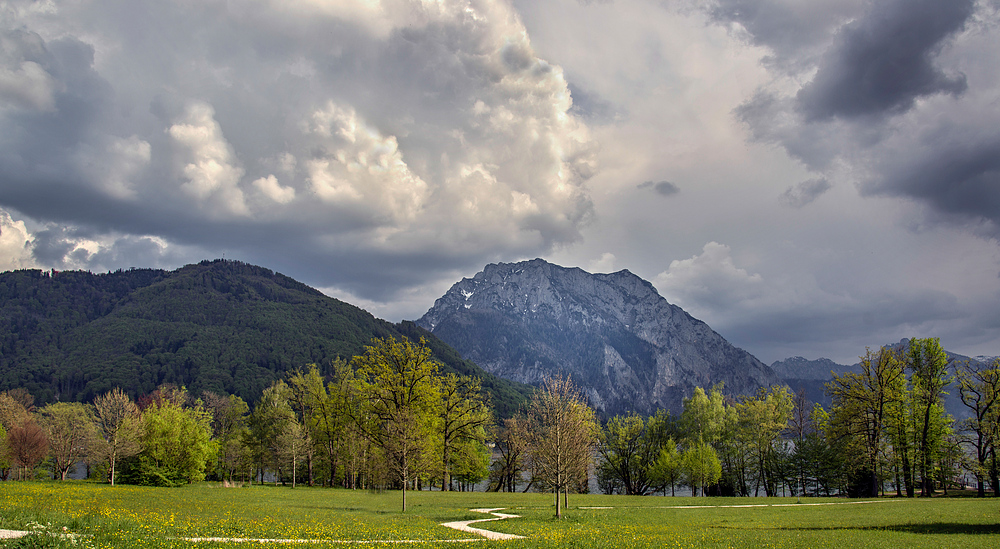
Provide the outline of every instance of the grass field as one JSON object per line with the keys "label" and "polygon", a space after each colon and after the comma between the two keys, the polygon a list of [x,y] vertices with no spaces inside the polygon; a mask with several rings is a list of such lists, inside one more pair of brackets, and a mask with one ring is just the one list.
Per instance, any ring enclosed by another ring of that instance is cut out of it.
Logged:
{"label": "grass field", "polygon": [[[946,498],[907,500],[886,499],[859,505],[843,499],[803,499],[799,506],[793,498],[679,498],[571,495],[565,518],[555,521],[549,494],[524,494],[409,492],[407,513],[399,513],[399,492],[375,493],[340,490],[276,487],[224,488],[208,483],[174,489],[103,485],[86,482],[0,483],[0,529],[27,529],[30,524],[46,525],[47,530],[83,534],[75,539],[51,538],[6,542],[9,547],[73,546],[102,548],[219,547],[346,547],[342,542],[368,542],[361,546],[466,547],[471,544],[447,542],[476,536],[440,526],[442,522],[488,518],[469,509],[498,506],[522,517],[473,526],[525,536],[524,541],[476,541],[470,546],[615,548],[624,547],[887,547],[1000,547],[1000,499]],[[181,539],[191,537],[324,540],[294,545],[253,542],[192,542]],[[414,540],[421,544],[382,543],[388,540]],[[837,505],[804,505],[829,502]]]}

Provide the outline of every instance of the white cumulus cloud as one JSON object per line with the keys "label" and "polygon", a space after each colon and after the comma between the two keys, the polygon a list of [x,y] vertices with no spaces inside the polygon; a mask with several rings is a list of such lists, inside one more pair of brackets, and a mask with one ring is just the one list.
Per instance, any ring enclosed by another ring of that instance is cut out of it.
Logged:
{"label": "white cumulus cloud", "polygon": [[31,251],[33,237],[29,233],[23,221],[13,219],[8,212],[0,210],[0,271],[9,270],[31,268],[36,266]]}
{"label": "white cumulus cloud", "polygon": [[731,250],[729,246],[715,242],[710,242],[704,245],[701,254],[682,260],[675,260],[671,262],[668,269],[657,276],[654,282],[666,298],[691,309],[703,311],[707,309],[713,311],[724,308],[738,307],[743,302],[760,297],[763,291],[764,281],[760,275],[748,273],[745,269],[736,266],[731,255]]}
{"label": "white cumulus cloud", "polygon": [[278,181],[276,177],[272,174],[264,178],[259,178],[253,182],[254,186],[263,194],[275,202],[282,204],[286,204],[295,199],[295,188],[282,186]]}
{"label": "white cumulus cloud", "polygon": [[[95,240],[161,238],[165,258],[176,247],[260,262],[324,287],[338,287],[368,299],[385,299],[458,268],[479,267],[486,258],[538,255],[577,241],[595,213],[586,182],[597,172],[596,145],[586,124],[576,116],[563,69],[537,55],[517,12],[503,0],[264,1],[86,1],[48,3],[46,9],[16,1],[0,27],[16,46],[0,62],[0,101],[17,108],[0,110],[0,203],[34,219],[90,233]],[[157,247],[122,246],[146,254]],[[45,253],[57,254],[66,247],[52,245]]]}
{"label": "white cumulus cloud", "polygon": [[224,138],[220,125],[214,118],[214,110],[210,105],[203,103],[195,103],[190,105],[183,120],[169,127],[168,133],[182,149],[182,174],[188,180],[181,185],[182,190],[200,201],[208,202],[213,206],[222,209],[224,213],[243,214],[248,213],[243,194],[238,185],[244,173],[243,169],[235,163],[233,152],[230,145]]}

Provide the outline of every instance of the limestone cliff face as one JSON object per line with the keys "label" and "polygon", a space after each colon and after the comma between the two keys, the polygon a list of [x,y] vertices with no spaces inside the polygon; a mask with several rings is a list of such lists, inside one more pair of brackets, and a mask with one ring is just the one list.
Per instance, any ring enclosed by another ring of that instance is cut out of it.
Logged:
{"label": "limestone cliff face", "polygon": [[782,383],[770,368],[745,351],[731,345],[705,323],[695,319],[660,296],[650,283],[625,270],[610,274],[591,274],[577,268],[568,269],[538,259],[514,264],[491,264],[472,278],[458,282],[417,322],[492,374],[526,383],[539,383],[545,376],[568,374],[583,388],[593,407],[607,416],[632,410],[646,415],[661,407],[679,413],[683,398],[690,396],[695,386],[708,387],[722,381],[726,395],[752,394],[761,387]]}

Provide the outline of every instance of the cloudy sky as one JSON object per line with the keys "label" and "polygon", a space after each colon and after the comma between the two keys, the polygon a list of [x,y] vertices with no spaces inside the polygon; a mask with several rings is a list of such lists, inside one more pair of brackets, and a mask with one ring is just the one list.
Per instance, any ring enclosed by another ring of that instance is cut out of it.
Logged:
{"label": "cloudy sky", "polygon": [[663,295],[767,363],[793,355],[851,362],[869,345],[934,335],[956,353],[1000,354],[1000,0],[0,0],[0,268],[114,269],[134,266],[171,268],[222,255],[275,269],[394,321],[419,317],[452,283],[492,262],[539,258],[599,273],[627,269],[652,281]]}

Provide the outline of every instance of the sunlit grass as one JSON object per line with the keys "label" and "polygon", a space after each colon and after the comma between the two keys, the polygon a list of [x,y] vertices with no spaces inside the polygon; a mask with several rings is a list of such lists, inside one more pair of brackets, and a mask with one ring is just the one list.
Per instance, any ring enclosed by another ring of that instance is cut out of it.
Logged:
{"label": "sunlit grass", "polygon": [[[23,529],[32,522],[53,524],[53,529],[85,534],[85,545],[95,547],[249,547],[249,543],[192,543],[179,538],[198,537],[317,540],[316,544],[293,545],[297,547],[330,547],[330,540],[356,541],[425,540],[421,546],[467,547],[432,540],[466,539],[474,536],[439,526],[442,522],[488,518],[469,509],[500,506],[522,518],[485,523],[476,526],[527,537],[522,541],[478,542],[473,546],[617,548],[624,547],[992,547],[1000,546],[1000,500],[967,498],[922,500],[889,500],[863,505],[685,508],[694,505],[795,504],[791,498],[681,498],[572,495],[564,519],[554,520],[551,494],[409,492],[407,513],[400,513],[400,493],[276,487],[223,488],[207,483],[175,489],[104,485],[85,482],[0,483],[0,528]],[[801,503],[846,502],[839,499],[808,499]],[[608,509],[582,509],[590,506],[612,507]]]}

